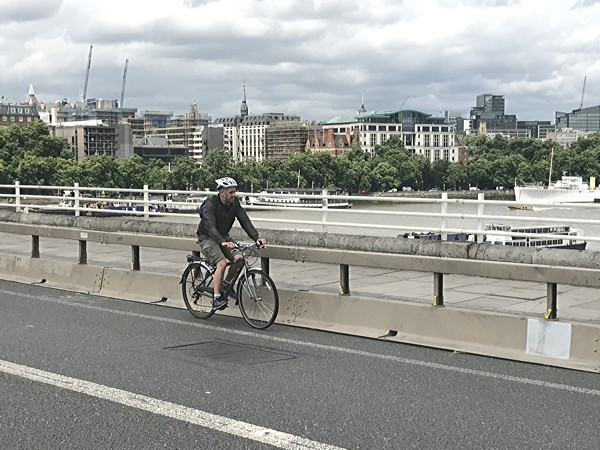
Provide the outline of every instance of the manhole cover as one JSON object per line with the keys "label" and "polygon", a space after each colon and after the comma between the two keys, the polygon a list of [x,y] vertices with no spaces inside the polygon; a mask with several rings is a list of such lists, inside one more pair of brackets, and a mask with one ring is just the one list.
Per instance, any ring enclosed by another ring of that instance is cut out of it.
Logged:
{"label": "manhole cover", "polygon": [[179,352],[187,358],[209,359],[224,362],[248,365],[295,359],[296,355],[267,348],[263,348],[219,341],[206,341],[202,342],[168,347],[164,349]]}

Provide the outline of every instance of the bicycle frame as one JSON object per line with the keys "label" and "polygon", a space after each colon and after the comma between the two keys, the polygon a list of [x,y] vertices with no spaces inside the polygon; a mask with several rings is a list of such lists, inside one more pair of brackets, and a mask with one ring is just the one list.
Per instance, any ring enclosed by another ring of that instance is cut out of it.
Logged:
{"label": "bicycle frame", "polygon": [[[236,243],[236,248],[242,251],[242,258],[238,258],[235,262],[228,261],[227,266],[237,265],[235,273],[229,286],[224,291],[221,285],[221,294],[227,297],[231,295],[235,300],[246,322],[255,328],[264,329],[270,326],[276,320],[279,304],[277,289],[272,279],[262,268],[254,267],[254,263],[252,251],[257,245],[241,245]],[[199,319],[208,319],[219,309],[211,308],[214,288],[214,274],[217,268],[199,256],[188,256],[188,265],[182,275],[182,290],[185,304],[189,311]]]}

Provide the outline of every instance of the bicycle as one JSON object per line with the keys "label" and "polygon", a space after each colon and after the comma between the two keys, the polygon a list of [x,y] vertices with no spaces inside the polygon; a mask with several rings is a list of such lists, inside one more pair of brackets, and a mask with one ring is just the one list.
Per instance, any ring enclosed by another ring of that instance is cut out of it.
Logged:
{"label": "bicycle", "polygon": [[[279,305],[279,297],[275,284],[271,278],[263,269],[252,267],[257,258],[256,248],[260,248],[259,244],[253,244],[243,245],[235,243],[237,249],[241,251],[243,255],[242,262],[228,290],[222,291],[221,295],[227,295],[231,299],[235,299],[243,317],[252,328],[265,329],[274,323],[278,313]],[[216,267],[208,262],[202,256],[188,255],[187,260],[188,265],[183,272],[181,280],[183,298],[187,308],[195,317],[202,319],[209,319],[216,311],[212,306],[212,302],[214,290],[212,284]],[[228,262],[228,267],[233,262]]]}

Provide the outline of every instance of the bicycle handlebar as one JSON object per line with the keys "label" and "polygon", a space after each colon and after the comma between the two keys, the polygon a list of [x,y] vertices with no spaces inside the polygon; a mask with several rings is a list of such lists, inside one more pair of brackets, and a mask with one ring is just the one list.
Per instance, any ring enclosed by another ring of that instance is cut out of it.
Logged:
{"label": "bicycle handlebar", "polygon": [[266,248],[266,246],[259,243],[260,242],[256,242],[249,244],[242,244],[238,242],[234,241],[234,248],[238,250],[243,251],[252,248]]}

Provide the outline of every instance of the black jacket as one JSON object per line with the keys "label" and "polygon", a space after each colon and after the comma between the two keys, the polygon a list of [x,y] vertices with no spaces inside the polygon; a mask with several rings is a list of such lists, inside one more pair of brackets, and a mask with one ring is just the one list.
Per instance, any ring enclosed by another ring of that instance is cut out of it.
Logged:
{"label": "black jacket", "polygon": [[251,222],[246,212],[241,205],[237,197],[232,205],[222,203],[218,195],[212,195],[206,199],[202,218],[198,226],[197,232],[198,236],[207,236],[213,239],[219,244],[227,240],[230,231],[236,218],[251,239],[255,241],[259,238],[259,234]]}

